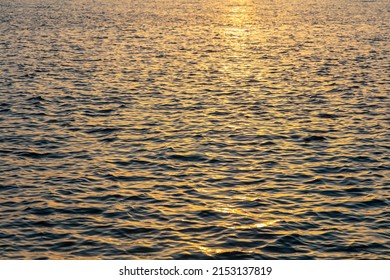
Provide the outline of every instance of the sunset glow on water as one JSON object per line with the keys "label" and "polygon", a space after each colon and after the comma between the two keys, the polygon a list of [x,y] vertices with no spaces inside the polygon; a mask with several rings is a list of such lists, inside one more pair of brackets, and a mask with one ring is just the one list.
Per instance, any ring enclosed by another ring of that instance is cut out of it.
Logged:
{"label": "sunset glow on water", "polygon": [[389,69],[390,5],[388,1],[315,0],[94,0],[28,0],[10,1],[0,0],[0,259],[381,259],[390,257],[389,174]]}

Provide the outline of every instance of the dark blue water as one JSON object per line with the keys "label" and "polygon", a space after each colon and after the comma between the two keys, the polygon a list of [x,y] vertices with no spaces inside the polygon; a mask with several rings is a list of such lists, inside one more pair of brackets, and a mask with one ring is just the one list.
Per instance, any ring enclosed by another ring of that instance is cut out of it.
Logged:
{"label": "dark blue water", "polygon": [[79,0],[28,0],[10,1],[0,0],[0,259],[386,259],[390,258],[389,107],[389,72],[390,6],[388,1],[312,0],[206,0]]}

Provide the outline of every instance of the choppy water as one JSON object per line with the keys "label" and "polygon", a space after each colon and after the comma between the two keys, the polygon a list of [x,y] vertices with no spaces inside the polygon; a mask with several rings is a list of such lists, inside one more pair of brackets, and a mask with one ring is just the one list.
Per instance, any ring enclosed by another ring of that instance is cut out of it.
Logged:
{"label": "choppy water", "polygon": [[389,116],[389,55],[390,5],[388,1],[316,0],[118,0],[26,0],[0,1],[0,258],[102,259],[225,259],[373,259],[390,257]]}

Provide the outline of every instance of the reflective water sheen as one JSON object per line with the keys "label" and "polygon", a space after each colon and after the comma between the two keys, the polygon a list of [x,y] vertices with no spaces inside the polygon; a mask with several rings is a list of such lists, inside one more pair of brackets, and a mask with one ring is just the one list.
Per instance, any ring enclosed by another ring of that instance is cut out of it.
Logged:
{"label": "reflective water sheen", "polygon": [[389,55],[390,5],[387,0],[369,1],[337,0],[80,0],[0,0],[0,258],[101,259],[372,259],[390,258],[389,163]]}

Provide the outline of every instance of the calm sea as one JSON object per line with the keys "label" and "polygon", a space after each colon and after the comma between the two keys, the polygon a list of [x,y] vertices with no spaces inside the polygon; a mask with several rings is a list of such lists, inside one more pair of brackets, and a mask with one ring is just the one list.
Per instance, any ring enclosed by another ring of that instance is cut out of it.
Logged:
{"label": "calm sea", "polygon": [[390,4],[389,0],[367,1],[340,0],[146,0],[0,0],[0,259],[390,259],[390,253],[390,100]]}

